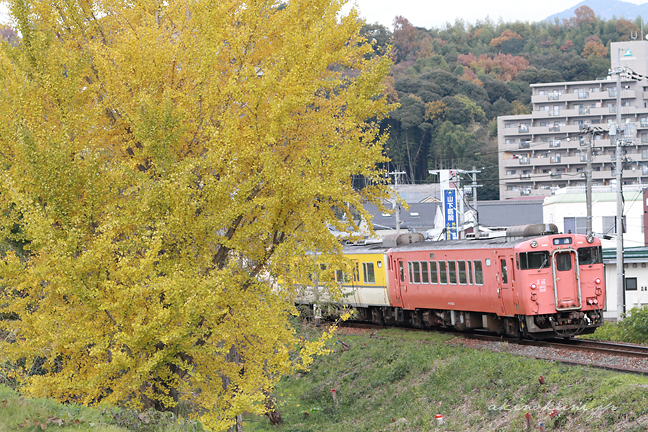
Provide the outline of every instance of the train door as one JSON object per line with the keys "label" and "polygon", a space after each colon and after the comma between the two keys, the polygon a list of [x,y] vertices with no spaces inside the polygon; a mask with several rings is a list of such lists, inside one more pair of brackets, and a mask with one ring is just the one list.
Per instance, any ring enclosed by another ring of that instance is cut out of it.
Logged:
{"label": "train door", "polygon": [[499,284],[499,297],[501,298],[502,310],[503,314],[509,316],[513,316],[515,308],[512,285],[512,270],[507,263],[507,256],[498,256]]}
{"label": "train door", "polygon": [[571,250],[557,250],[553,252],[552,261],[552,270],[554,281],[554,289],[556,308],[558,310],[565,310],[580,309],[581,305],[581,297],[580,282],[578,260],[576,251]]}
{"label": "train door", "polygon": [[351,260],[352,264],[352,270],[353,274],[350,283],[350,293],[351,295],[347,298],[346,302],[357,305],[360,304],[360,301],[358,292],[360,279],[359,266],[359,260]]}
{"label": "train door", "polygon": [[396,288],[395,290],[396,296],[396,306],[405,307],[404,303],[403,294],[406,290],[406,273],[405,264],[402,259],[398,258],[395,261]]}

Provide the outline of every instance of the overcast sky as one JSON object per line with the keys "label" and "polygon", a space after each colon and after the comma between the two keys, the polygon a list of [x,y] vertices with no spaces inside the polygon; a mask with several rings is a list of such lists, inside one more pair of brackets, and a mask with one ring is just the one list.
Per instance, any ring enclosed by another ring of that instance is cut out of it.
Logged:
{"label": "overcast sky", "polygon": [[[489,18],[496,22],[501,18],[505,21],[539,21],[549,16],[570,8],[583,0],[544,0],[536,1],[514,0],[388,0],[348,0],[350,4],[356,3],[362,16],[369,23],[378,22],[391,28],[394,16],[401,15],[408,19],[413,25],[426,28],[441,27],[448,23],[453,24],[458,18],[470,23]],[[0,21],[6,22],[7,17],[5,4],[0,4]],[[640,4],[646,3],[648,0],[623,0],[631,3]]]}
{"label": "overcast sky", "polygon": [[[426,0],[355,0],[361,13],[368,23],[378,22],[391,28],[394,16],[401,15],[408,19],[413,25],[429,29],[433,27],[442,27],[449,21],[452,25],[457,18],[473,24],[478,20],[483,20],[488,17],[496,22],[501,18],[505,21],[540,21],[551,15],[569,9],[582,1],[580,0],[543,0],[539,1],[509,0]],[[624,0],[632,3],[641,4],[646,3],[646,0]]]}

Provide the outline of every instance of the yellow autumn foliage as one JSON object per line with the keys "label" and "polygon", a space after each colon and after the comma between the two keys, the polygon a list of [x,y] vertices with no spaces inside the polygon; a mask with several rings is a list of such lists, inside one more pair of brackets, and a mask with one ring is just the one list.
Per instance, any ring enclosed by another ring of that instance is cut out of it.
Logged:
{"label": "yellow autumn foliage", "polygon": [[[101,401],[173,410],[179,400],[186,400],[208,428],[225,430],[242,411],[264,413],[264,396],[284,373],[307,365],[323,348],[323,341],[308,343],[298,339],[287,319],[295,313],[293,284],[273,286],[272,280],[307,283],[307,275],[320,269],[307,254],[317,250],[319,260],[342,266],[339,244],[327,228],[332,225],[343,231],[354,226],[336,220],[334,211],[362,210],[363,199],[373,203],[386,194],[376,165],[384,160],[378,123],[392,108],[382,95],[390,60],[366,55],[372,48],[360,37],[357,11],[341,16],[342,0],[245,1],[172,0],[168,1],[11,0],[6,3],[22,40],[18,48],[3,44],[0,53],[0,224],[2,243],[0,303],[0,363],[11,368],[27,394],[89,404]],[[365,176],[377,186],[357,191],[352,188],[352,176]]]}

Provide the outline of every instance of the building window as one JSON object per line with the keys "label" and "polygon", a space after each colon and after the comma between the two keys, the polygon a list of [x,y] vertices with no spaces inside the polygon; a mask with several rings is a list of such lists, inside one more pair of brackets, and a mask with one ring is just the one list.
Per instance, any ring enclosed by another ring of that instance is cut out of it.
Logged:
{"label": "building window", "polygon": [[637,278],[635,277],[633,278],[625,278],[626,286],[626,291],[634,290],[635,292],[637,289]]}
{"label": "building window", "polygon": [[507,123],[506,125],[505,123],[505,128],[514,128],[515,126],[515,124],[513,123]]}
{"label": "building window", "polygon": [[514,175],[516,174],[516,170],[507,170],[506,173],[508,175]]}
{"label": "building window", "polygon": [[[616,216],[602,216],[603,227],[602,225],[603,230],[602,230],[604,234],[617,234],[616,227]],[[623,228],[624,234],[626,231],[626,216],[623,216]]]}
{"label": "building window", "polygon": [[564,220],[564,233],[579,234],[587,234],[587,217],[565,217]]}

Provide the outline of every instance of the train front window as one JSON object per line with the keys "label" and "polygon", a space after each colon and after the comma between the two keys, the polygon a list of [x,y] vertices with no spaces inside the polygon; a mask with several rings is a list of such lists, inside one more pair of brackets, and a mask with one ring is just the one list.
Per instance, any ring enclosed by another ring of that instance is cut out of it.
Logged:
{"label": "train front window", "polygon": [[597,246],[595,247],[584,247],[578,249],[578,259],[580,265],[585,265],[600,264],[603,262],[602,257],[602,246]]}
{"label": "train front window", "polygon": [[519,254],[519,265],[521,270],[538,269],[544,268],[548,267],[549,261],[549,251],[535,251],[533,252],[523,252]]}
{"label": "train front window", "polygon": [[572,268],[572,261],[570,251],[565,253],[555,253],[556,266],[557,271],[570,271]]}

